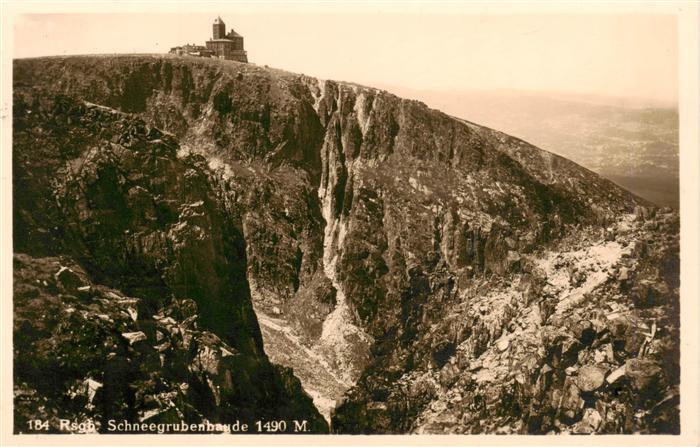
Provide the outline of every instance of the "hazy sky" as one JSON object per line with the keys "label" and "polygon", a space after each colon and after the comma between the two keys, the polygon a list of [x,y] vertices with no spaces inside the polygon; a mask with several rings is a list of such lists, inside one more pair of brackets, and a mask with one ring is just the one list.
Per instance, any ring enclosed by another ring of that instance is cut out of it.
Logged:
{"label": "hazy sky", "polygon": [[330,79],[435,90],[460,89],[506,89],[567,92],[647,98],[674,102],[677,97],[677,19],[671,15],[452,14],[382,13],[343,14],[315,13],[254,14],[237,12],[231,5],[222,4],[217,12],[177,14],[84,14],[24,15],[15,22],[14,57],[69,54],[166,52],[170,47],[189,42],[203,44],[211,35],[211,23],[218,12],[227,24],[245,37],[245,47],[251,62]]}

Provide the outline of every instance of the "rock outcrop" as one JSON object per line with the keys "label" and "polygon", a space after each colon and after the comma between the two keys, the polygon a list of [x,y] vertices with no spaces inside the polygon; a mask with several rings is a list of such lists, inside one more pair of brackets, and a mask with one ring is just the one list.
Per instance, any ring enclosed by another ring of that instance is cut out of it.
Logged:
{"label": "rock outcrop", "polygon": [[257,420],[307,419],[316,432],[328,428],[290,370],[270,364],[265,354],[246,279],[246,257],[241,223],[230,219],[221,207],[202,156],[177,157],[178,144],[173,137],[145,124],[141,119],[111,109],[60,97],[44,98],[30,107],[19,99],[15,100],[15,252],[15,294],[15,375],[18,431],[26,429],[29,418],[42,416],[44,420],[65,419],[88,421],[99,431],[106,432],[110,419],[144,422],[229,423],[239,418],[251,425]]}
{"label": "rock outcrop", "polygon": [[[576,164],[511,137],[374,89],[230,62],[140,56],[51,58],[15,61],[15,251],[39,258],[69,256],[93,282],[139,298],[147,315],[162,315],[167,307],[184,299],[196,302],[199,328],[271,372],[266,359],[291,368],[335,431],[351,433],[456,432],[474,433],[627,432],[674,432],[678,430],[678,353],[672,342],[678,333],[678,215],[663,212]],[[278,373],[270,372],[270,386],[307,411],[306,398]],[[143,343],[136,326],[122,342]]]}

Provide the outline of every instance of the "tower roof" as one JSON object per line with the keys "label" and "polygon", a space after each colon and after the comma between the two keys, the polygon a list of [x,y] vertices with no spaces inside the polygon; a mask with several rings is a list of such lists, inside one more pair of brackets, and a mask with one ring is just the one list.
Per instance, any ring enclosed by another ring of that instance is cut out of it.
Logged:
{"label": "tower roof", "polygon": [[214,20],[214,24],[224,24],[224,23],[220,16],[219,16]]}

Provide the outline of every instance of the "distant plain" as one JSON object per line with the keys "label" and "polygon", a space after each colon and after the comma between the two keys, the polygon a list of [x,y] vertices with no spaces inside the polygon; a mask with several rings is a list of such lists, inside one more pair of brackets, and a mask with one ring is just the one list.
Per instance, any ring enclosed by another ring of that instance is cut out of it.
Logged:
{"label": "distant plain", "polygon": [[464,91],[416,90],[393,86],[377,85],[400,96],[421,100],[429,106],[454,116],[499,130],[522,139],[536,146],[563,156],[611,180],[634,193],[660,206],[668,206],[678,210],[679,198],[679,167],[678,112],[675,104],[638,99],[517,91]]}

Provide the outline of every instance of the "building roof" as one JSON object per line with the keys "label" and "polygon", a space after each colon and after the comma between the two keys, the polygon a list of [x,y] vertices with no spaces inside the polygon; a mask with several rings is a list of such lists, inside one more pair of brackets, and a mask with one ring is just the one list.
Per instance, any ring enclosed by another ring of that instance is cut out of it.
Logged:
{"label": "building roof", "polygon": [[224,23],[220,16],[219,16],[215,19],[214,24],[224,24]]}

